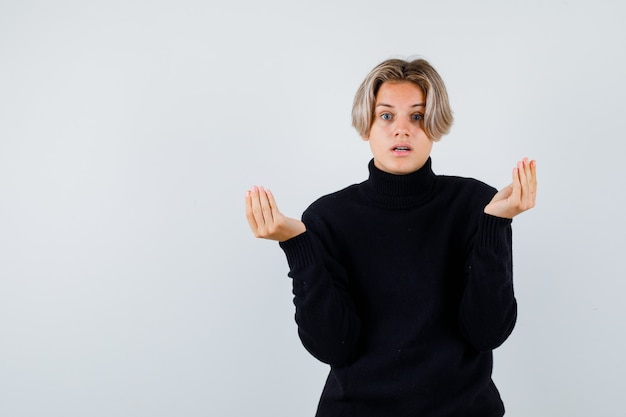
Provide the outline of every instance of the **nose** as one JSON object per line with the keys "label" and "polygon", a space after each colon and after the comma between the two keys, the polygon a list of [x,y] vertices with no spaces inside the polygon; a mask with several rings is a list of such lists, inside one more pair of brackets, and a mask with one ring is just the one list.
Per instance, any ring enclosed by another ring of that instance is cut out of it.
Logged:
{"label": "nose", "polygon": [[403,136],[409,136],[410,131],[409,129],[408,122],[405,121],[401,119],[398,119],[394,127],[394,136],[398,137]]}

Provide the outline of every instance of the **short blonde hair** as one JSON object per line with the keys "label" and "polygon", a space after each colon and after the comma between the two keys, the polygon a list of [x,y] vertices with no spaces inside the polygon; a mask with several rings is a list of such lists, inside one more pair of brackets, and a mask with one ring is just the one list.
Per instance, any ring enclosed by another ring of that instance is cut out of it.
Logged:
{"label": "short blonde hair", "polygon": [[437,141],[444,135],[448,133],[453,122],[453,117],[448,98],[447,91],[442,79],[433,67],[425,59],[417,59],[409,61],[400,59],[388,59],[376,66],[366,77],[355,94],[352,111],[352,124],[362,138],[368,138],[373,120],[376,97],[380,87],[385,82],[400,82],[404,81],[413,82],[421,88],[426,98],[426,107],[424,117],[424,130],[431,140]]}

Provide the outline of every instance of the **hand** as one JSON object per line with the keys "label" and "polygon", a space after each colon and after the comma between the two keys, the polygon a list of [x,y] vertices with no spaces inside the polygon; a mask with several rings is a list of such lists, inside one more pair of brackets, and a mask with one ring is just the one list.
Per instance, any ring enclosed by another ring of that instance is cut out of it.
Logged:
{"label": "hand", "polygon": [[491,215],[504,218],[511,218],[535,206],[537,182],[536,175],[536,160],[529,161],[527,157],[518,162],[512,173],[513,180],[511,184],[499,191],[485,208],[484,212]]}
{"label": "hand", "polygon": [[306,231],[306,226],[299,220],[291,218],[285,216],[279,211],[272,192],[261,187],[254,186],[247,191],[245,199],[246,205],[246,216],[250,227],[255,237],[279,241],[285,241],[298,235]]}

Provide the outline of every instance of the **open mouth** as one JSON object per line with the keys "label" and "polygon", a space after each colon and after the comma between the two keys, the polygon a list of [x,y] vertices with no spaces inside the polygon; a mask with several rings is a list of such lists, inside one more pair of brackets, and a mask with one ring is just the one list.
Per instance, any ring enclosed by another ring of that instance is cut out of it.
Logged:
{"label": "open mouth", "polygon": [[412,149],[409,144],[405,144],[399,143],[400,144],[395,144],[391,149],[392,153],[396,155],[397,156],[404,156],[409,154],[412,150]]}

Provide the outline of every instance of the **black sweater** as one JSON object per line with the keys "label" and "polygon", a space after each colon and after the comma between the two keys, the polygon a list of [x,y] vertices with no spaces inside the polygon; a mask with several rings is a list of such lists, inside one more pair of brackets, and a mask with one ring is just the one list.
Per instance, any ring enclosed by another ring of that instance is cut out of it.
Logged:
{"label": "black sweater", "polygon": [[387,174],[369,163],[370,179],[318,199],[303,214],[306,232],[280,244],[287,257],[293,284],[296,323],[302,343],[313,356],[332,367],[320,400],[317,416],[385,417],[418,416],[460,416],[501,417],[505,412],[498,392],[491,379],[493,350],[505,341],[514,327],[517,312],[512,280],[511,220],[487,215],[483,210],[495,193],[495,189],[474,179],[434,175],[430,158],[422,169],[407,175]]}

